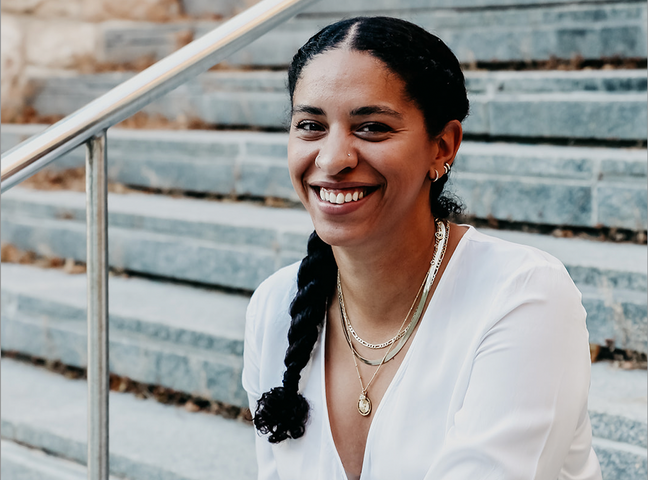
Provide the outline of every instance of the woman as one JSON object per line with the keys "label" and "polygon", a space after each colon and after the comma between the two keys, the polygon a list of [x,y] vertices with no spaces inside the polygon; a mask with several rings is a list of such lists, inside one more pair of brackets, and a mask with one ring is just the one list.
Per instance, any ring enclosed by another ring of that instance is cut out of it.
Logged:
{"label": "woman", "polygon": [[325,28],[306,43],[295,56],[288,74],[292,113],[288,147],[289,167],[293,184],[316,229],[309,239],[307,257],[300,263],[280,270],[257,288],[248,310],[243,380],[258,432],[257,451],[260,479],[345,479],[514,480],[601,479],[598,462],[591,448],[591,431],[587,411],[589,376],[588,337],[580,295],[560,262],[541,251],[488,237],[467,226],[449,224],[446,219],[460,208],[442,193],[462,138],[461,122],[469,112],[464,80],[458,61],[441,40],[410,23],[393,18],[351,18]]}

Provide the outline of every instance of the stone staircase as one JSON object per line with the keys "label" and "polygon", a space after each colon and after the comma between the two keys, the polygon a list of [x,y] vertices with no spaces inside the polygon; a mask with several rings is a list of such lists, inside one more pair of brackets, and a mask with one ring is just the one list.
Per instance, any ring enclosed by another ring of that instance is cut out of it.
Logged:
{"label": "stone staircase", "polygon": [[[489,234],[546,250],[564,262],[583,295],[591,343],[648,353],[646,247],[639,244],[647,229],[646,67],[604,70],[600,64],[646,65],[646,2],[562,2],[550,0],[357,0],[321,2],[227,60],[228,69],[210,70],[147,107],[144,113],[169,119],[169,129],[139,130],[113,128],[108,132],[109,178],[134,190],[109,195],[109,261],[118,274],[110,278],[110,370],[117,375],[237,406],[247,406],[240,380],[245,309],[250,294],[272,271],[301,259],[312,225],[290,185],[286,164],[288,106],[284,69],[296,49],[320,27],[349,14],[385,14],[409,19],[441,35],[465,64],[483,69],[465,71],[472,109],[450,186],[466,204],[470,220],[504,227],[483,230]],[[139,399],[125,393],[111,392],[111,474],[126,479],[254,479],[254,430],[242,422]],[[2,476],[13,479],[81,479],[85,474],[86,384],[5,357],[2,361]],[[2,263],[2,349],[78,367],[86,365],[86,277],[27,265]],[[607,480],[635,480],[647,476],[646,370],[623,370],[606,361],[593,363],[590,409],[596,449]],[[85,260],[85,194],[72,191],[46,191],[16,187],[2,197],[2,242],[45,256]],[[232,13],[223,1],[184,0],[184,9],[194,19],[163,23],[111,21],[103,23],[102,59],[119,65],[145,57],[161,58],[177,48],[178,35],[187,31],[196,37],[219,23],[199,19]],[[31,71],[29,104],[41,115],[66,115],[135,74],[131,72],[83,74],[79,71]],[[3,151],[43,129],[44,125],[2,125]],[[48,168],[53,172],[83,166],[84,149],[77,149]],[[563,66],[570,62],[595,69],[513,70],[525,65]],[[218,129],[188,130],[170,129],[188,121]],[[593,240],[592,235],[633,239],[636,243]]]}

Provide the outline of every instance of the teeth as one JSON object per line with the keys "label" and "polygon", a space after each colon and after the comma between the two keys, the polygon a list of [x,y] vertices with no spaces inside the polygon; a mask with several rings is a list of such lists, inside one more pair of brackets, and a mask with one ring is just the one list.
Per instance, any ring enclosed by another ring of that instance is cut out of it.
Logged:
{"label": "teeth", "polygon": [[333,204],[342,204],[360,200],[364,197],[364,190],[357,190],[352,193],[350,192],[345,194],[343,193],[335,193],[328,190],[324,188],[320,188],[320,192],[319,194],[321,199]]}

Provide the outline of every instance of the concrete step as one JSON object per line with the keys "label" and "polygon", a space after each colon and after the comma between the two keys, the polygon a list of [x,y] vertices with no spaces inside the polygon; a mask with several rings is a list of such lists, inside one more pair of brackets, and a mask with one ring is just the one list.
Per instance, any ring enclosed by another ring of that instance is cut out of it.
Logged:
{"label": "concrete step", "polygon": [[[241,385],[242,359],[245,311],[248,301],[247,296],[134,278],[112,277],[109,283],[110,337],[110,372],[144,383],[160,385],[197,396],[239,406],[247,406],[247,397]],[[82,367],[87,366],[87,304],[85,275],[68,275],[60,271],[4,263],[1,268],[6,287],[2,291],[2,349],[60,361],[67,365]]]}
{"label": "concrete step", "polygon": [[[490,9],[507,7],[514,8],[537,6],[557,5],[564,4],[566,0],[357,0],[350,2],[343,0],[328,0],[324,2],[317,2],[306,10],[307,14],[320,13],[330,14],[334,12],[349,14],[379,14],[376,12],[400,10],[407,11],[411,10],[416,11],[426,9]],[[227,15],[231,2],[214,2],[207,0],[183,0],[183,8],[186,13],[193,16],[199,16],[207,14]],[[591,0],[570,0],[569,4],[584,4],[591,3]],[[630,3],[626,0],[608,0],[600,3],[610,4],[617,3]]]}
{"label": "concrete step", "polygon": [[[140,400],[129,394],[110,392],[110,469],[112,475],[138,480],[194,480],[231,479],[244,480],[256,478],[256,466],[254,446],[254,433],[251,427],[240,422],[202,413],[190,413],[180,408],[161,404],[153,400]],[[87,416],[86,411],[87,386],[85,381],[71,380],[45,370],[5,359],[2,359],[2,439],[47,451],[83,465],[86,461]]]}
{"label": "concrete step", "polygon": [[648,376],[645,370],[623,370],[608,362],[595,362],[592,366],[592,376],[589,400],[589,410],[593,428],[593,435],[599,438],[644,448],[644,455],[647,444],[647,408],[646,385]]}
{"label": "concrete step", "polygon": [[[561,138],[610,140],[645,140],[648,126],[646,102],[646,70],[587,70],[577,71],[466,72],[472,112],[464,124],[467,134],[503,137]],[[289,110],[284,71],[214,71],[203,74],[146,107],[144,112],[172,119],[182,116],[221,126],[241,126],[284,129],[289,121]],[[29,76],[29,88],[33,94],[28,102],[42,115],[67,115],[131,77],[132,73],[118,72],[95,74],[32,72]]]}
{"label": "concrete step", "polygon": [[[27,447],[10,441],[2,440],[0,448],[2,457],[1,472],[2,478],[13,480],[87,480],[87,469],[78,463],[46,453],[41,450]],[[110,480],[119,480],[115,476],[109,476]]]}
{"label": "concrete step", "polygon": [[[276,209],[241,203],[225,203],[139,194],[115,195],[109,197],[110,248],[109,257],[111,266],[145,274],[253,291],[263,279],[282,266],[297,261],[304,255],[307,236],[312,230],[310,219],[304,210]],[[583,293],[592,343],[605,344],[608,339],[615,340],[617,347],[647,352],[648,347],[645,331],[647,320],[645,291],[646,287],[646,248],[640,245],[609,243],[507,231],[494,230],[486,232],[508,240],[537,247],[554,255],[565,264]],[[3,196],[2,225],[2,241],[39,254],[85,260],[85,197],[82,193],[32,191],[15,188]]]}
{"label": "concrete step", "polygon": [[[181,479],[232,478],[254,478],[254,464],[253,429],[240,423],[202,414],[191,414],[175,407],[161,405],[151,400],[137,400],[130,395],[111,392],[110,405],[111,473],[139,480],[165,478]],[[85,463],[86,407],[86,385],[84,381],[70,380],[44,370],[3,358],[2,365],[2,435],[7,441],[18,442],[65,457],[80,463]],[[628,438],[632,441],[645,442],[646,418],[645,371],[622,372],[626,376],[619,382],[616,374],[605,377],[610,366],[603,364],[594,364],[590,404],[598,404],[597,409],[591,411],[595,447],[606,480],[634,480],[646,477],[646,448],[622,440]],[[625,398],[616,404],[603,405],[610,398],[597,399],[598,392],[604,394],[621,383],[635,405],[630,410],[644,412],[643,419],[624,414],[628,403]],[[621,408],[621,416],[607,414]],[[15,452],[8,448],[10,462],[15,456]],[[6,448],[7,442],[3,442],[3,456]]]}
{"label": "concrete step", "polygon": [[[269,209],[258,205],[220,202],[139,194],[123,195],[109,195],[110,261],[113,266],[160,276],[247,290],[252,290],[277,269],[301,259],[305,251],[306,240],[313,227],[305,211],[289,209]],[[3,241],[48,255],[85,259],[85,194],[73,192],[45,192],[15,188],[3,195]]]}
{"label": "concrete step", "polygon": [[[570,147],[465,141],[462,146],[454,166],[452,180],[449,187],[466,205],[468,214],[478,218],[555,225],[621,228],[638,231],[647,229],[646,149]],[[295,201],[299,199],[291,186],[286,162],[287,135],[278,133],[223,131],[169,131],[110,129],[109,134],[109,178],[113,181],[137,187],[248,197],[274,197]],[[16,125],[4,124],[2,130],[2,148],[6,150],[45,127],[37,125]],[[53,169],[84,166],[85,146],[52,164]]]}
{"label": "concrete step", "polygon": [[[413,22],[439,35],[450,46],[462,63],[481,62],[546,60],[553,58],[569,59],[578,55],[586,59],[646,57],[646,4],[637,1],[557,4],[532,0],[494,2],[465,0],[457,4],[448,0],[437,2],[383,0],[379,2],[336,2],[318,2],[308,11],[286,22],[232,56],[226,62],[231,65],[251,66],[286,66],[299,47],[321,28],[342,18],[354,15],[385,15],[399,17]],[[102,43],[104,60],[117,63],[133,61],[144,56],[161,58],[178,49],[178,32],[192,32],[196,38],[218,26],[220,22],[193,21],[168,24],[145,24],[141,22],[111,22],[104,25]],[[191,0],[187,6],[188,14],[216,13],[222,9],[222,2],[210,2],[206,0]]]}

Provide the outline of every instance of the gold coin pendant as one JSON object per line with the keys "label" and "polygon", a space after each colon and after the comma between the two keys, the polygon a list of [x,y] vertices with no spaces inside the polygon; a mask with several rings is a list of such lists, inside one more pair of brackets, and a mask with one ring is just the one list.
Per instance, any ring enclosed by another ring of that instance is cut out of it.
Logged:
{"label": "gold coin pendant", "polygon": [[359,413],[363,416],[368,416],[371,412],[372,407],[371,402],[368,396],[363,393],[361,393],[358,402],[358,409]]}

